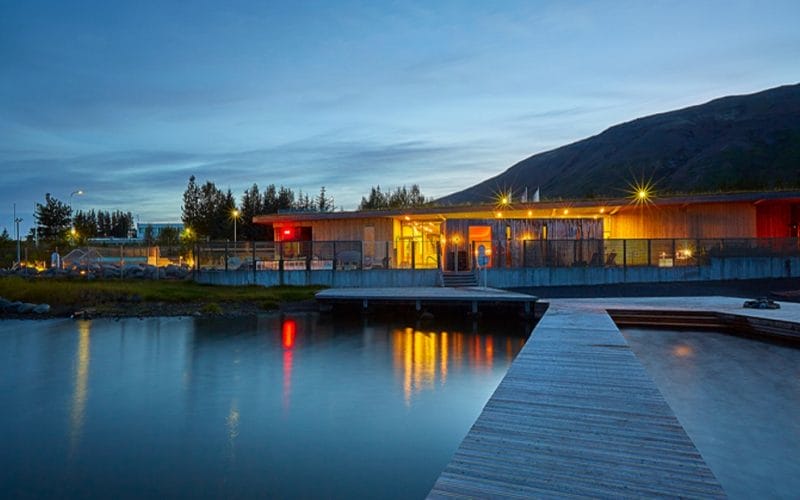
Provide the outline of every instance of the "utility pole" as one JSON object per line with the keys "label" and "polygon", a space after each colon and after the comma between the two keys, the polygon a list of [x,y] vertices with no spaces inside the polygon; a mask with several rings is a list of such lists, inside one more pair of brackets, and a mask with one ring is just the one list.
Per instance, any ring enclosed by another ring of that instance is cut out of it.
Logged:
{"label": "utility pole", "polygon": [[22,222],[22,218],[18,218],[16,214],[16,202],[13,205],[13,210],[15,226],[16,233],[17,247],[17,258],[16,260],[18,266],[21,261],[20,237],[19,230],[19,223]]}

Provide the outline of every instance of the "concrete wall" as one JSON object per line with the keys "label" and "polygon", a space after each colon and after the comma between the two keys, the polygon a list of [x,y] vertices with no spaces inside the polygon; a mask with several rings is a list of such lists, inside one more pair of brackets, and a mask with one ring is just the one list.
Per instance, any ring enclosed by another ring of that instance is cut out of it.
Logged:
{"label": "concrete wall", "polygon": [[280,271],[257,271],[254,276],[253,271],[200,271],[196,277],[196,281],[203,284],[220,285],[246,285],[255,284],[264,286],[289,285],[320,285],[334,287],[395,287],[438,286],[440,282],[438,270],[373,269],[369,270],[335,271],[325,270],[303,271],[284,271],[282,279]]}
{"label": "concrete wall", "polygon": [[[606,267],[539,268],[487,269],[488,286],[499,288],[534,286],[566,286],[626,283],[669,282],[796,277],[800,277],[800,257],[744,257],[722,259],[712,258],[708,266],[699,266],[663,268],[655,267]],[[200,271],[195,279],[200,283],[216,285],[241,285],[256,284],[264,286],[287,285],[320,285],[334,287],[391,287],[436,286],[440,284],[438,270],[373,269],[369,270],[335,271],[326,270],[308,271],[284,271],[282,279],[279,271],[238,271]]]}

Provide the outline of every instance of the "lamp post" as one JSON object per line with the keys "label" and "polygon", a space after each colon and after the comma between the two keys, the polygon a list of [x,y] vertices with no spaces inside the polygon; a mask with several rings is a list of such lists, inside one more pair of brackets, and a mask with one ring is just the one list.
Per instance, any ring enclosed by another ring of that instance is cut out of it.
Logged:
{"label": "lamp post", "polygon": [[232,211],[232,215],[234,222],[234,247],[236,250],[237,244],[237,220],[241,212],[237,209],[233,209]]}
{"label": "lamp post", "polygon": [[74,218],[72,212],[72,199],[74,195],[82,196],[85,192],[81,189],[78,189],[70,193],[69,200],[70,217],[72,221],[72,225],[73,233],[74,233],[75,224],[74,222]]}
{"label": "lamp post", "polygon": [[76,195],[80,196],[84,194],[84,192],[81,188],[70,193],[69,202],[70,212],[72,209],[72,197]]}

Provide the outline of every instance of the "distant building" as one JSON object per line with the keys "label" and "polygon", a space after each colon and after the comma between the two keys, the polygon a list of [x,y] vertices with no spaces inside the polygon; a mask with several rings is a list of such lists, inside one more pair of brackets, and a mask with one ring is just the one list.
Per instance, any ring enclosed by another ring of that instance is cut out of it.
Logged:
{"label": "distant building", "polygon": [[138,223],[137,238],[140,240],[144,238],[145,232],[148,227],[151,227],[153,232],[153,238],[158,238],[162,231],[167,228],[172,228],[176,229],[181,233],[184,229],[184,224],[180,222],[154,222],[152,223]]}

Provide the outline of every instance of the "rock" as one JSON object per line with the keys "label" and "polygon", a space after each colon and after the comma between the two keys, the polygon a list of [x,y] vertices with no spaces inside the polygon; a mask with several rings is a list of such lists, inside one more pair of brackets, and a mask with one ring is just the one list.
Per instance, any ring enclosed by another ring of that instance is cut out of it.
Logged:
{"label": "rock", "polygon": [[27,303],[21,303],[17,308],[17,313],[22,314],[26,314],[31,312],[35,309],[36,305],[37,304]]}
{"label": "rock", "polygon": [[4,307],[4,312],[12,313],[16,313],[18,308],[22,305],[22,303],[18,301],[14,301],[9,303]]}
{"label": "rock", "polygon": [[42,303],[44,304],[39,304],[35,306],[35,308],[31,311],[35,314],[45,314],[49,313],[50,309],[50,308],[49,304],[46,304]]}

